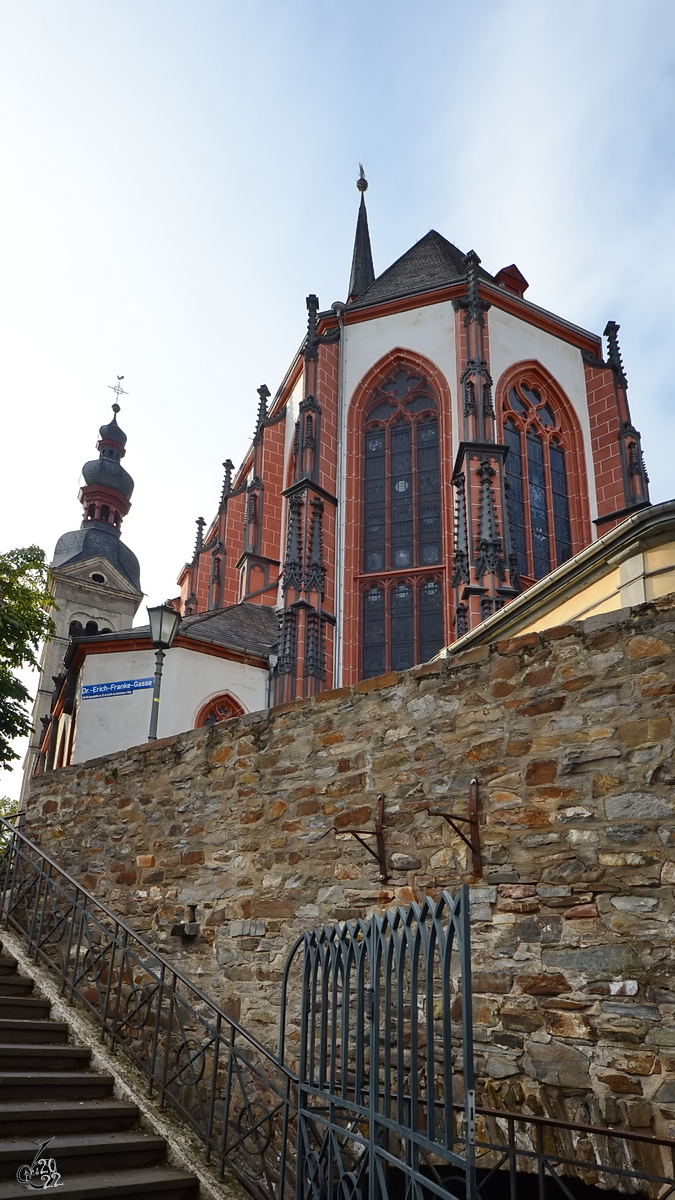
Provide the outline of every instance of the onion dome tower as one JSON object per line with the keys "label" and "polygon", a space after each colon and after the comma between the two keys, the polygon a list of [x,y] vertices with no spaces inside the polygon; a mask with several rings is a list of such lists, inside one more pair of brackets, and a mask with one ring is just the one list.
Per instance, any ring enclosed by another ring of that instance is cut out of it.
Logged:
{"label": "onion dome tower", "polygon": [[[86,462],[82,469],[84,482],[78,497],[83,507],[81,529],[62,535],[57,544],[51,568],[60,569],[69,564],[87,561],[97,556],[104,558],[135,591],[140,591],[140,573],[137,559],[121,540],[120,531],[123,518],[128,514],[134,486],[134,480],[120,463],[126,452],[127,436],[116,422],[120,404],[114,403],[112,420],[100,427],[97,447],[100,457]],[[99,574],[107,575],[103,569]]]}
{"label": "onion dome tower", "polygon": [[[127,436],[116,422],[120,404],[114,403],[112,420],[100,427],[97,445],[98,457],[86,462],[82,468],[83,482],[78,497],[83,507],[81,528],[63,534],[58,540],[51,565],[53,592],[57,607],[54,611],[55,633],[45,644],[40,666],[40,680],[33,712],[33,730],[24,768],[24,792],[38,761],[45,720],[50,712],[55,680],[60,682],[66,650],[72,637],[96,637],[130,628],[142,598],[139,563],[132,551],[122,542],[120,532],[122,521],[129,511],[135,481],[120,463],[126,452]],[[119,379],[114,390],[118,398],[122,391]],[[68,696],[70,711],[76,702],[74,696]]]}
{"label": "onion dome tower", "polygon": [[123,517],[128,513],[134,485],[133,479],[121,465],[121,458],[125,456],[127,436],[120,428],[117,422],[117,414],[121,408],[116,402],[113,406],[113,418],[109,423],[101,426],[99,431],[100,439],[97,444],[99,458],[86,463],[82,470],[85,484],[80,491],[79,498],[84,507],[83,529],[89,521],[95,520],[112,525],[119,531]]}

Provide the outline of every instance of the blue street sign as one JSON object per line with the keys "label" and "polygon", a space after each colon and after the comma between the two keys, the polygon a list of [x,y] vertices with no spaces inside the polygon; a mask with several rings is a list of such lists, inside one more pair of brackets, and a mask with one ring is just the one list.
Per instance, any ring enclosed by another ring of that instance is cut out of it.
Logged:
{"label": "blue street sign", "polygon": [[141,689],[152,688],[154,684],[154,679],[150,677],[139,679],[87,685],[82,686],[82,698],[98,698],[116,695],[127,695]]}

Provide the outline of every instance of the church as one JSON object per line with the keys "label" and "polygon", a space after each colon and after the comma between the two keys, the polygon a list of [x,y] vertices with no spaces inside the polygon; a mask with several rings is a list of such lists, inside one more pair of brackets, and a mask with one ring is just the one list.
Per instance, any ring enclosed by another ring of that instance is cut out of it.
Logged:
{"label": "church", "polygon": [[[167,602],[182,615],[175,647],[168,653],[159,722],[159,737],[419,665],[517,611],[520,630],[545,610],[561,579],[573,599],[571,616],[592,610],[580,566],[594,550],[606,576],[614,530],[652,520],[640,435],[632,423],[616,322],[608,321],[602,338],[527,299],[528,282],[514,263],[489,274],[474,251],[465,254],[433,229],[377,277],[373,265],[365,197],[368,184],[361,170],[355,242],[347,298],[323,311],[315,294],[307,297],[307,334],[275,393],[261,385],[252,447],[237,471],[229,458],[211,520],[198,519],[195,550],[178,575],[179,594]],[[127,440],[114,418],[100,429],[99,459],[84,465],[82,528],[59,539],[53,563],[59,627],[45,654],[27,774],[49,770],[138,744],[146,740],[153,658],[149,627],[130,627],[142,597],[137,560],[119,536],[134,482],[120,463]],[[621,606],[620,583],[597,603]],[[671,510],[656,541],[673,539]],[[641,559],[641,578],[650,574],[649,563]]]}

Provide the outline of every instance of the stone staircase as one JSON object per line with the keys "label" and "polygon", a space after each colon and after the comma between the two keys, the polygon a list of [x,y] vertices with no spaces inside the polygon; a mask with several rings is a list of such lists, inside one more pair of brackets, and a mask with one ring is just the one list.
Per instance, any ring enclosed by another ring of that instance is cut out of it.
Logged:
{"label": "stone staircase", "polygon": [[50,1019],[50,1001],[33,996],[33,979],[18,972],[16,959],[3,950],[0,942],[0,1200],[14,1200],[35,1192],[27,1183],[17,1182],[17,1169],[31,1163],[41,1143],[54,1137],[44,1154],[54,1158],[60,1178],[56,1195],[81,1200],[118,1196],[130,1200],[199,1200],[198,1178],[166,1164],[166,1141],[139,1130],[139,1111],[135,1104],[113,1097],[113,1076],[90,1069],[90,1050],[70,1044],[68,1024]]}

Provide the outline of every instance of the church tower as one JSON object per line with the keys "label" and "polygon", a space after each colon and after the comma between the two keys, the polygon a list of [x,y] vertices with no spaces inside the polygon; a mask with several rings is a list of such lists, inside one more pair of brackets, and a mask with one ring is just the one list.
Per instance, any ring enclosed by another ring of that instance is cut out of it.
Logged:
{"label": "church tower", "polygon": [[[33,731],[24,766],[23,793],[42,755],[49,767],[64,764],[68,758],[68,747],[59,745],[42,746],[44,729],[61,679],[64,656],[71,638],[84,634],[108,633],[130,627],[142,598],[138,560],[121,539],[121,523],[129,511],[135,481],[120,463],[126,452],[127,436],[117,424],[119,405],[114,403],[112,420],[100,427],[97,447],[99,457],[84,464],[82,471],[84,482],[78,497],[83,507],[83,519],[79,529],[62,535],[57,543],[51,565],[51,585],[56,605],[53,616],[56,628],[53,636],[45,643],[40,664],[40,678],[33,711]],[[65,704],[73,707],[75,697],[66,697]],[[58,725],[54,721],[51,728],[56,732]]]}

